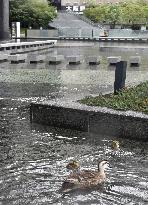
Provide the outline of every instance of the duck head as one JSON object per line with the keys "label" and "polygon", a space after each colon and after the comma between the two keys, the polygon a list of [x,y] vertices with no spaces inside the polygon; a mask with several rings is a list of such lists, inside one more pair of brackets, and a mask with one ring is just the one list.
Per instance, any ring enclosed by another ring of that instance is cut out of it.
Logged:
{"label": "duck head", "polygon": [[100,172],[104,172],[109,166],[109,162],[105,160],[102,160],[102,161],[98,163],[98,171]]}
{"label": "duck head", "polygon": [[77,170],[80,168],[80,165],[78,161],[74,160],[73,160],[69,162],[66,167],[68,170],[74,170],[72,171]]}
{"label": "duck head", "polygon": [[120,145],[119,141],[115,140],[113,140],[112,143],[112,149],[115,150],[119,150],[120,146]]}

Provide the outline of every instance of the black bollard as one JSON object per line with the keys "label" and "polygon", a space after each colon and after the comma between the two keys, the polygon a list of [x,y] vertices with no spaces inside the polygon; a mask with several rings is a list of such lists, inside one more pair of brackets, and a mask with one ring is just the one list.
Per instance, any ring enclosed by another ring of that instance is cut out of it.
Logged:
{"label": "black bollard", "polygon": [[127,61],[121,61],[117,63],[116,66],[115,75],[114,90],[114,94],[116,94],[122,89],[125,87],[126,71],[127,65]]}

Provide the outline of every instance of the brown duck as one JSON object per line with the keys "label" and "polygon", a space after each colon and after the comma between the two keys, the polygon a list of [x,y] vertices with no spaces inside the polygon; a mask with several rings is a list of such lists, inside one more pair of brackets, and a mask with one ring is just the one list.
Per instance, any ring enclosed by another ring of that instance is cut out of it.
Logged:
{"label": "brown duck", "polygon": [[108,167],[108,161],[102,160],[98,165],[98,170],[94,171],[90,170],[83,170],[78,172],[74,172],[70,174],[68,178],[63,182],[62,187],[62,192],[68,192],[77,189],[91,188],[98,185],[98,184],[102,184],[106,179],[105,169]]}

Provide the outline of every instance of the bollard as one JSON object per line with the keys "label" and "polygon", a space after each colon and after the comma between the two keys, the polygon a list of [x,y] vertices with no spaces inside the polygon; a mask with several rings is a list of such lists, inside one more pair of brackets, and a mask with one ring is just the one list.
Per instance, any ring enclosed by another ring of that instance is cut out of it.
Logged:
{"label": "bollard", "polygon": [[114,94],[116,94],[122,89],[125,87],[126,71],[127,65],[127,61],[121,61],[117,63],[116,66],[115,75],[114,90]]}

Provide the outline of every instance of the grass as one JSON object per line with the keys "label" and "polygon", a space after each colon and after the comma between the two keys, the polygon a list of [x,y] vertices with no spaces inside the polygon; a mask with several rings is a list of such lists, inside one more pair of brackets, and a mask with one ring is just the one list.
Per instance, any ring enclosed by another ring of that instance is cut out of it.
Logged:
{"label": "grass", "polygon": [[117,95],[113,94],[104,95],[100,95],[96,97],[86,97],[83,99],[79,100],[80,103],[85,104],[89,106],[97,106],[111,108],[117,110],[121,110],[125,111],[129,110],[141,112],[148,114],[148,81],[142,83],[137,86],[123,89],[123,90],[118,93]]}

